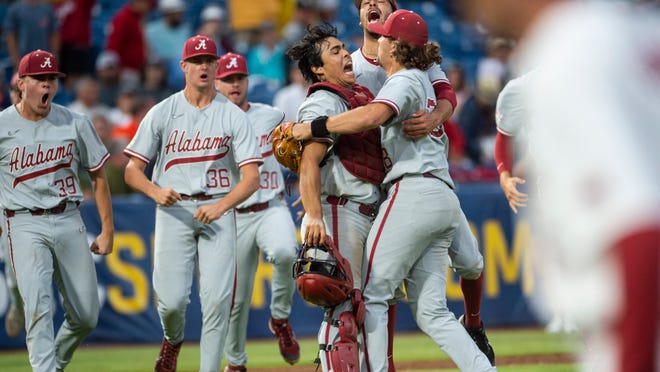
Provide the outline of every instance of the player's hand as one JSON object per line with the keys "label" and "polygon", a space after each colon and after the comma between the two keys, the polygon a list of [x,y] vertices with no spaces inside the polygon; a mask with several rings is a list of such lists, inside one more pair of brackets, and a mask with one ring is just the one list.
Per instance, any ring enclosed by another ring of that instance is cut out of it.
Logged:
{"label": "player's hand", "polygon": [[294,123],[294,124],[291,128],[291,133],[293,137],[297,140],[307,140],[312,138],[311,125],[312,124],[306,123]]}
{"label": "player's hand", "polygon": [[406,136],[411,139],[418,139],[423,137],[427,135],[436,129],[437,125],[432,115],[428,113],[424,110],[419,110],[413,114],[413,116],[403,121],[403,131]]}
{"label": "player's hand", "polygon": [[173,205],[182,199],[180,194],[174,190],[170,188],[159,188],[152,197],[152,198],[157,204],[162,206],[169,207]]}
{"label": "player's hand", "polygon": [[113,252],[113,246],[114,234],[105,234],[101,233],[103,234],[98,235],[96,239],[92,243],[90,247],[90,251],[95,254],[100,255],[107,255]]}
{"label": "player's hand", "polygon": [[303,237],[303,241],[312,246],[316,246],[320,245],[324,243],[326,234],[325,225],[322,218],[312,217],[308,215],[306,220],[305,227],[305,236]]}
{"label": "player's hand", "polygon": [[[299,197],[290,205],[294,208],[297,208],[298,206],[302,206],[302,199],[303,198]],[[306,212],[305,212],[304,208],[297,212],[296,216],[296,220],[302,220]]]}
{"label": "player's hand", "polygon": [[503,172],[500,176],[500,184],[503,191],[508,201],[509,205],[513,212],[517,214],[519,207],[527,207],[528,195],[525,193],[520,192],[516,187],[525,183],[524,179],[517,177],[508,176],[507,172]]}
{"label": "player's hand", "polygon": [[225,211],[220,208],[214,203],[214,204],[205,205],[198,208],[193,217],[194,218],[205,224],[208,224],[220,218]]}

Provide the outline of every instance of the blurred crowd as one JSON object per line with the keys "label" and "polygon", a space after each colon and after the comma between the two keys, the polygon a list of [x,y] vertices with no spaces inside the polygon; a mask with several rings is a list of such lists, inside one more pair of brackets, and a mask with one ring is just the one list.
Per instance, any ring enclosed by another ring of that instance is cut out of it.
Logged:
{"label": "blurred crowd", "polygon": [[[263,0],[255,4],[234,0],[200,2],[179,0],[17,0],[0,2],[0,14],[6,50],[0,50],[2,72],[0,101],[3,108],[11,105],[10,92],[14,89],[12,79],[21,55],[36,49],[50,50],[59,58],[62,71],[68,75],[62,80],[56,102],[88,115],[112,155],[107,169],[112,195],[132,193],[123,180],[123,169],[128,159],[121,152],[135,133],[143,116],[154,104],[183,87],[184,79],[179,65],[181,47],[189,36],[199,34],[214,38],[220,53],[235,52],[246,56],[250,74],[249,101],[271,104],[284,111],[288,121],[294,119],[299,105],[306,96],[307,84],[298,70],[285,56],[286,49],[300,38],[308,24],[337,21],[340,0]],[[498,181],[492,153],[496,129],[494,112],[497,96],[510,77],[508,60],[514,45],[510,40],[483,36],[483,45],[477,65],[467,67],[452,59],[445,59],[442,66],[457,93],[458,105],[451,119],[445,123],[445,129],[450,138],[450,163],[452,175],[456,182]],[[105,23],[101,43],[95,42],[92,23],[112,3],[116,8]],[[358,33],[343,40],[351,51],[360,47],[362,35]],[[400,1],[402,9],[409,3],[428,5],[428,1]]]}

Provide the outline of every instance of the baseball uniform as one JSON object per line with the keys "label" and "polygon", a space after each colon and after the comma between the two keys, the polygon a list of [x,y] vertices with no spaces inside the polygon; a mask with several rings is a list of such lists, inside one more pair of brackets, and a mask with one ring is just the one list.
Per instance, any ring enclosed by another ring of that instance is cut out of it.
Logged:
{"label": "baseball uniform", "polygon": [[659,352],[659,304],[660,168],[658,164],[658,145],[660,141],[660,26],[657,9],[616,2],[589,2],[567,1],[549,7],[535,21],[520,52],[518,64],[523,69],[535,68],[533,78],[525,91],[523,103],[531,113],[529,134],[534,173],[539,179],[539,191],[530,204],[535,225],[539,229],[537,254],[547,299],[545,305],[570,316],[586,336],[585,371],[658,371],[660,367]]}
{"label": "baseball uniform", "polygon": [[[331,134],[332,143],[328,149],[328,153],[320,170],[321,184],[321,204],[326,231],[331,236],[336,247],[350,263],[355,288],[360,289],[362,281],[362,261],[366,239],[374,219],[380,197],[379,183],[369,183],[349,172],[343,164],[334,147],[340,136]],[[339,95],[328,90],[319,89],[310,94],[300,107],[297,117],[297,122],[308,122],[320,116],[331,116],[350,110],[348,102]],[[333,308],[327,310],[318,335],[318,340],[320,347],[320,360],[323,371],[331,371],[329,355],[325,350],[330,350],[339,337],[337,325],[333,326],[342,312],[352,310],[351,300],[349,300]],[[306,225],[307,215],[302,220],[303,230]],[[379,159],[381,154],[375,154]]]}
{"label": "baseball uniform", "polygon": [[295,286],[291,274],[291,270],[295,260],[298,246],[295,227],[287,204],[283,196],[285,185],[281,167],[273,155],[272,144],[270,133],[283,119],[284,113],[268,105],[257,103],[250,103],[247,113],[248,121],[254,132],[264,163],[259,167],[260,177],[260,188],[246,200],[236,207],[237,241],[237,271],[236,290],[227,339],[224,351],[228,362],[235,366],[244,366],[248,363],[245,349],[248,317],[256,270],[261,252],[265,254],[267,262],[273,264],[273,275],[271,289],[271,303],[270,308],[271,316],[276,319],[287,319],[291,311],[292,299]]}
{"label": "baseball uniform", "polygon": [[191,105],[180,90],[151,109],[142,121],[136,134],[125,150],[126,155],[138,158],[146,163],[155,158],[152,182],[160,187],[174,189],[184,199],[169,207],[158,205],[156,212],[153,284],[158,300],[158,309],[166,340],[172,344],[180,343],[183,339],[185,315],[196,265],[199,271],[199,290],[202,309],[202,328],[200,344],[200,371],[218,371],[228,328],[236,269],[236,223],[233,209],[207,225],[192,217],[200,206],[212,204],[229,192],[240,180],[240,167],[246,164],[262,162],[253,131],[244,112],[218,93],[206,107],[198,108]]}
{"label": "baseball uniform", "polygon": [[462,370],[485,371],[495,370],[487,359],[448,309],[446,303],[446,271],[449,264],[448,251],[461,220],[460,205],[454,192],[446,157],[447,137],[440,128],[426,136],[414,141],[408,139],[403,132],[401,122],[420,109],[432,111],[435,105],[435,94],[426,73],[417,69],[399,70],[389,77],[373,101],[391,106],[396,115],[381,127],[383,151],[387,173],[383,183],[389,184],[387,196],[380,208],[368,237],[363,270],[363,292],[367,309],[364,331],[369,367],[371,371],[387,371],[387,317],[388,301],[394,298],[396,289],[405,282],[410,305],[418,326],[442,348]]}
{"label": "baseball uniform", "polygon": [[[86,230],[77,208],[83,197],[77,172],[80,167],[92,172],[101,169],[109,155],[88,119],[57,104],[51,104],[50,113],[37,123],[23,118],[14,105],[0,113],[0,125],[3,129],[0,135],[0,203],[5,209],[11,266],[15,272],[24,307],[27,333],[26,339],[32,368],[36,371],[51,371],[64,368],[69,362],[76,347],[96,325],[100,307],[98,298],[96,273],[89,247]],[[55,336],[53,331],[52,296],[51,285],[54,280],[60,291],[66,315],[64,322]]]}

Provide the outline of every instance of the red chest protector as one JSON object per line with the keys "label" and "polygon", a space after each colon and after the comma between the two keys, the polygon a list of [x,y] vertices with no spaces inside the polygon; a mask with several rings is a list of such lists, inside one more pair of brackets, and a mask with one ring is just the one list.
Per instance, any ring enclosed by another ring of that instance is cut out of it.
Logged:
{"label": "red chest protector", "polygon": [[[339,158],[343,166],[354,176],[366,182],[374,184],[381,184],[385,176],[385,170],[382,155],[381,139],[379,127],[356,134],[342,134],[334,146],[334,152]],[[347,102],[351,109],[366,105],[373,100],[374,96],[367,88],[357,84],[353,85],[352,92],[336,84],[325,82],[321,82],[311,85],[308,91],[308,96],[319,89],[326,90],[336,94],[343,98]]]}

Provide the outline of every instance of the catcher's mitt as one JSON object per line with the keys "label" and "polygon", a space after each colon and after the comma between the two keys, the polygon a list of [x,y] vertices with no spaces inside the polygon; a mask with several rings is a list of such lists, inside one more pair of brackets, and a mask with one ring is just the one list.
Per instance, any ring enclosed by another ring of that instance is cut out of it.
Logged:
{"label": "catcher's mitt", "polygon": [[301,142],[293,138],[292,130],[294,122],[285,122],[277,126],[272,132],[272,147],[274,155],[278,162],[288,168],[295,173],[298,174],[302,155],[303,147]]}

